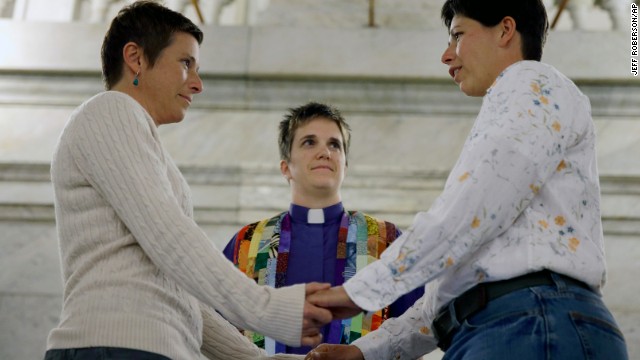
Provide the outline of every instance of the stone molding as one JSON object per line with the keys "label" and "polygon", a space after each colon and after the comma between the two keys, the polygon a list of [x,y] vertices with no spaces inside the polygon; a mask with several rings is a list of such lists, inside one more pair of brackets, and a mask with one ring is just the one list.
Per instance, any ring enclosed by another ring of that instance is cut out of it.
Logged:
{"label": "stone molding", "polygon": [[[463,96],[454,84],[444,80],[350,79],[315,79],[223,77],[205,75],[203,80],[206,91],[197,98],[191,108],[205,110],[227,109],[240,110],[286,109],[292,104],[303,103],[311,99],[321,99],[334,105],[347,112],[404,113],[425,114],[476,115],[482,100]],[[0,106],[23,105],[52,106],[77,106],[93,95],[103,91],[99,77],[94,74],[63,74],[41,73],[6,74],[0,73]],[[638,119],[640,112],[640,82],[630,83],[578,82],[578,86],[590,98],[593,116],[612,117],[629,117]]]}
{"label": "stone molding", "polygon": [[[276,168],[267,166],[244,165],[211,167],[191,166],[181,166],[181,170],[192,189],[196,221],[202,225],[240,226],[288,207],[289,189]],[[426,210],[442,190],[448,173],[440,171],[419,171],[395,167],[380,169],[369,167],[352,167],[342,189],[343,199],[349,206],[395,222],[402,227],[409,226],[416,212]],[[0,187],[4,190],[0,197],[0,221],[54,221],[53,196],[49,174],[49,164],[22,164],[0,163]],[[634,176],[601,176],[602,210],[605,235],[640,236],[640,175]]]}
{"label": "stone molding", "polygon": [[[450,81],[445,65],[440,64],[440,56],[447,42],[445,29],[425,30],[299,28],[266,26],[260,27],[203,26],[204,42],[201,48],[201,73],[205,76],[255,78],[302,78],[426,80]],[[91,73],[96,75],[100,72],[99,51],[107,24],[22,22],[0,20],[0,42],[6,50],[0,58],[0,73],[46,72],[73,74]],[[552,64],[572,79],[580,81],[620,82],[633,83],[636,79],[629,73],[629,37],[621,32],[552,31],[549,35],[542,61]]]}

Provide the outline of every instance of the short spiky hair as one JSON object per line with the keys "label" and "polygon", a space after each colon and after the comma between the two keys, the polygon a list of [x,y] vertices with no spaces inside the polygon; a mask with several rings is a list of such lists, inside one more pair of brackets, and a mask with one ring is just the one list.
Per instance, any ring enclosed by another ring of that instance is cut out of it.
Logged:
{"label": "short spiky hair", "polygon": [[350,133],[351,129],[344,119],[339,110],[331,106],[325,104],[314,102],[310,102],[302,106],[295,108],[289,109],[289,111],[279,125],[279,134],[278,141],[281,160],[290,161],[291,152],[294,136],[296,131],[299,127],[316,118],[325,118],[334,121],[338,127],[342,135],[345,158],[347,157],[350,144]]}
{"label": "short spiky hair", "polygon": [[201,44],[203,39],[203,33],[192,21],[180,14],[152,1],[138,1],[123,8],[113,20],[104,38],[101,51],[102,69],[104,83],[107,90],[111,89],[122,77],[124,60],[122,54],[124,45],[131,41],[143,48],[145,57],[152,67],[163,49],[170,45],[174,34],[178,32],[184,32],[190,34]]}
{"label": "short spiky hair", "polygon": [[522,37],[522,54],[524,59],[540,61],[548,29],[548,20],[546,10],[541,0],[446,0],[441,11],[441,17],[448,29],[454,16],[458,15],[467,17],[477,21],[485,26],[490,27],[497,25],[501,20],[508,16],[512,17],[516,23],[516,29]]}

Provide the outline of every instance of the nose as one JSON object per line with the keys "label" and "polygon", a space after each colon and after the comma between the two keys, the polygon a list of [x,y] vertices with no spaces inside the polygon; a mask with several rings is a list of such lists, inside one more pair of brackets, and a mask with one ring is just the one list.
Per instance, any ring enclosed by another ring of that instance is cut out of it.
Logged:
{"label": "nose", "polygon": [[200,94],[203,90],[203,84],[202,80],[197,72],[194,72],[194,74],[191,81],[190,86],[191,91],[195,94]]}
{"label": "nose", "polygon": [[441,62],[446,65],[449,65],[450,61],[451,63],[455,57],[455,47],[451,44],[450,43],[444,51],[441,57]]}
{"label": "nose", "polygon": [[329,147],[327,146],[323,146],[318,153],[318,157],[319,159],[321,158],[330,159],[331,157],[331,151]]}

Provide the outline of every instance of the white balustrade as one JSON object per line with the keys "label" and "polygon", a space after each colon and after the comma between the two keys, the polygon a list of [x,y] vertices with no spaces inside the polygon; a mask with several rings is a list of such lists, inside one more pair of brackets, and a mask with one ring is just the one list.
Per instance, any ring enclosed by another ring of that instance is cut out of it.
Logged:
{"label": "white balustrade", "polygon": [[629,11],[632,0],[600,0],[600,6],[608,12],[612,22],[612,30],[625,30],[628,25],[629,21]]}
{"label": "white balustrade", "polygon": [[[632,0],[569,0],[566,5],[566,9],[570,16],[572,25],[571,28],[575,30],[587,30],[591,29],[592,14],[594,11],[601,10],[605,11],[609,17],[611,22],[610,30],[624,30],[625,25],[628,23],[629,10]],[[548,8],[551,2],[558,6],[563,0],[557,0],[553,1],[544,1]]]}
{"label": "white balustrade", "polygon": [[[198,9],[204,23],[210,25],[228,24],[233,25],[281,25],[298,27],[313,26],[346,28],[365,26],[368,12],[368,1],[358,0],[198,0]],[[23,21],[85,21],[95,23],[108,22],[119,8],[136,0],[0,0],[0,17]],[[568,0],[564,16],[571,18],[568,25],[566,20],[562,29],[589,30],[623,30],[627,27],[630,3],[635,0]],[[438,15],[442,0],[375,0],[376,26],[381,27],[411,29],[427,29],[439,27],[441,23]],[[199,17],[192,0],[164,0],[167,6],[192,18],[195,22],[200,23]],[[544,0],[552,20],[562,0]],[[610,20],[610,24],[594,27],[594,18],[601,23],[605,18],[604,11]],[[224,9],[231,10],[223,14]],[[600,16],[594,16],[598,11]]]}

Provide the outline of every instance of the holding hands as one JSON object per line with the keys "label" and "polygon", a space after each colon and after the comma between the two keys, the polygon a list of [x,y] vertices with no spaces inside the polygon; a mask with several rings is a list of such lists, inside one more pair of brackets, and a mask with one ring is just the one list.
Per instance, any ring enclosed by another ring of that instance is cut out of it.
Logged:
{"label": "holding hands", "polygon": [[[317,308],[329,311],[334,319],[340,319],[349,318],[357,315],[362,311],[350,298],[342,286],[318,289],[310,295],[308,290],[307,302],[312,304]],[[321,344],[306,355],[305,360],[320,360],[324,359],[341,360],[364,360],[364,356],[358,347],[351,345]]]}
{"label": "holding hands", "polygon": [[[350,298],[342,286],[330,287],[330,284],[313,282],[306,285],[306,298],[304,306],[302,337],[302,345],[307,346],[315,346],[322,342],[321,328],[334,319],[340,319],[349,318],[358,315],[362,310]],[[322,344],[309,353],[305,358],[307,360],[322,359],[355,360],[365,359],[360,349],[352,345],[342,345]]]}
{"label": "holding hands", "polygon": [[307,301],[318,307],[324,308],[330,311],[333,317],[337,319],[343,319],[353,317],[364,311],[356,305],[350,298],[342,286],[337,286],[320,290],[307,297]]}
{"label": "holding hands", "polygon": [[330,311],[318,306],[309,300],[310,298],[319,291],[323,291],[330,288],[330,284],[313,282],[305,285],[306,297],[303,310],[303,323],[301,344],[304,346],[317,346],[322,340],[321,328],[325,325],[332,321],[332,315]]}

